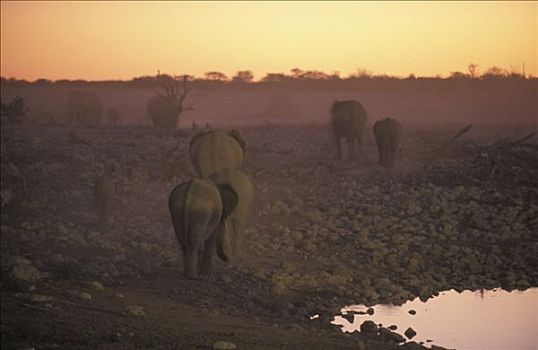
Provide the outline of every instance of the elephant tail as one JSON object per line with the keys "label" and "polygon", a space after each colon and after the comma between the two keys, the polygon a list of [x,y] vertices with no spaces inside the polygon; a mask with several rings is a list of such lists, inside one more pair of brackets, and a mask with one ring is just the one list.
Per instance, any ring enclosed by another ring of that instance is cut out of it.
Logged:
{"label": "elephant tail", "polygon": [[228,220],[224,220],[217,229],[217,237],[216,248],[217,254],[221,260],[225,262],[229,262],[231,257],[232,251],[232,243],[231,238],[229,232],[229,225]]}

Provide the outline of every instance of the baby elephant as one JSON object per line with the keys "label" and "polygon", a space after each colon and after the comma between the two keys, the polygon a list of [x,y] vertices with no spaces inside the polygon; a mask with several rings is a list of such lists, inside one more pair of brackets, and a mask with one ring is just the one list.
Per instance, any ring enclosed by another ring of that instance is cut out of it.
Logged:
{"label": "baby elephant", "polygon": [[210,272],[213,252],[216,248],[219,257],[224,261],[228,260],[226,253],[230,249],[225,247],[228,239],[225,220],[229,214],[237,205],[238,197],[234,190],[228,185],[218,186],[208,179],[195,179],[178,185],[171,193],[169,199],[169,208],[174,229],[184,255],[184,276],[189,279],[197,279],[199,270],[202,275]]}
{"label": "baby elephant", "polygon": [[387,167],[392,167],[394,166],[396,154],[398,149],[401,135],[401,125],[398,120],[390,118],[386,118],[375,123],[373,129],[378,149],[379,155],[378,161],[379,165]]}
{"label": "baby elephant", "polygon": [[107,224],[111,224],[113,221],[111,213],[116,198],[115,185],[113,181],[112,175],[114,171],[114,167],[110,165],[106,167],[104,175],[97,180],[94,187],[95,203],[96,207],[101,223]]}

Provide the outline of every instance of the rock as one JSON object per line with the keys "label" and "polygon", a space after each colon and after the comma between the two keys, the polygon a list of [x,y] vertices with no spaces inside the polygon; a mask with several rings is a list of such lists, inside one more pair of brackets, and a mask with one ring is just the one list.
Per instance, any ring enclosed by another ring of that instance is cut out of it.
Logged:
{"label": "rock", "polygon": [[81,299],[86,300],[92,300],[92,295],[86,292],[83,292],[79,293],[78,297]]}
{"label": "rock", "polygon": [[415,315],[416,313],[416,311],[412,309],[413,310],[409,310],[408,313],[412,315]]}
{"label": "rock", "polygon": [[410,327],[404,332],[405,336],[409,339],[412,339],[417,334],[416,331],[415,331]]}
{"label": "rock", "polygon": [[367,320],[363,322],[360,327],[361,332],[367,332],[374,333],[378,331],[378,327],[376,323],[371,320]]}
{"label": "rock", "polygon": [[395,325],[391,325],[387,328],[389,329],[392,330],[396,330],[399,328]]}
{"label": "rock", "polygon": [[234,344],[230,342],[224,341],[218,341],[213,344],[213,349],[216,350],[232,350],[237,349],[237,346]]}
{"label": "rock", "polygon": [[104,290],[104,288],[101,282],[96,281],[92,281],[90,285],[95,289],[98,290],[102,290],[100,291]]}
{"label": "rock", "polygon": [[52,297],[38,294],[33,294],[30,298],[31,301],[36,302],[44,302],[51,301],[52,299]]}
{"label": "rock", "polygon": [[352,313],[349,313],[341,315],[341,317],[348,321],[349,323],[353,323],[354,319],[354,315]]}
{"label": "rock", "polygon": [[379,327],[379,331],[380,335],[384,338],[388,340],[392,341],[396,343],[401,343],[406,341],[405,337],[401,335],[386,328]]}
{"label": "rock", "polygon": [[131,306],[127,306],[126,310],[127,314],[132,316],[139,317],[145,316],[146,314],[142,306],[138,306],[130,305]]}
{"label": "rock", "polygon": [[431,346],[431,350],[449,350],[446,348],[441,346],[437,346],[432,344]]}

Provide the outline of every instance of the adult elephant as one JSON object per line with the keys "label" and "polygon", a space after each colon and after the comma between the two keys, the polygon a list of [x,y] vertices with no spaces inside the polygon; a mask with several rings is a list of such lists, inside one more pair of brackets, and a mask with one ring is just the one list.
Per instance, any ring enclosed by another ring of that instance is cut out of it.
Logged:
{"label": "adult elephant", "polygon": [[402,128],[401,125],[397,119],[385,118],[385,119],[378,121],[374,124],[373,130],[377,144],[379,157],[378,160],[379,165],[387,167],[393,167],[395,163],[395,160],[400,141]]}
{"label": "adult elephant", "polygon": [[[330,109],[331,115],[331,125],[337,148],[336,158],[340,160],[342,159],[342,154],[341,139],[345,137],[349,148],[348,157],[352,159],[356,159],[358,151],[360,153],[360,149],[362,141],[367,118],[366,111],[360,103],[354,100],[348,100],[344,101],[335,101]],[[356,146],[359,150],[356,151]]]}
{"label": "adult elephant", "polygon": [[237,206],[230,213],[226,220],[229,228],[233,233],[231,241],[232,245],[230,255],[241,257],[244,253],[245,226],[255,191],[255,187],[250,176],[244,172],[238,169],[224,169],[212,174],[209,178],[218,186],[228,186],[234,190],[238,198]]}
{"label": "adult elephant", "polygon": [[96,126],[100,124],[103,111],[103,104],[97,92],[93,91],[73,91],[69,94],[68,103],[68,118],[70,123],[74,123],[78,126]]}
{"label": "adult elephant", "polygon": [[225,221],[229,214],[236,207],[238,199],[237,194],[228,186],[218,186],[208,179],[193,179],[178,186],[172,191],[169,197],[169,208],[175,233],[183,252],[184,258],[184,274],[187,279],[198,279],[198,272],[205,274],[210,273],[212,256],[215,249],[220,258],[224,261],[228,260],[226,244],[228,238],[226,229],[219,226],[227,225]]}
{"label": "adult elephant", "polygon": [[220,130],[198,132],[192,139],[189,148],[189,152],[193,166],[197,174],[202,177],[207,177],[221,170],[228,169],[237,169],[241,167],[243,161],[245,144],[239,133],[233,130],[228,132]]}

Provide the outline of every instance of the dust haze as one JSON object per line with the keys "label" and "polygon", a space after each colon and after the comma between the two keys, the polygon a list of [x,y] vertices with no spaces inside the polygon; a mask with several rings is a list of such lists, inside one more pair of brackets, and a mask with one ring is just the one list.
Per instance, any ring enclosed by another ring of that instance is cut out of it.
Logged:
{"label": "dust haze", "polygon": [[[454,301],[460,317],[446,334],[457,333],[459,338],[437,335],[433,338],[412,318],[424,311],[406,308],[407,302],[431,301],[448,291],[487,295],[501,289],[515,293],[536,293],[538,254],[538,137],[538,78],[493,70],[481,76],[459,73],[447,78],[369,76],[351,77],[299,75],[297,70],[291,74],[270,74],[255,82],[248,70],[229,80],[213,71],[201,78],[161,74],[124,81],[27,81],[5,78],[1,79],[1,183],[2,347],[16,349],[426,349],[465,348],[472,341],[493,339],[500,348],[536,349],[536,319],[522,311],[501,321],[513,333],[485,334],[466,322],[468,309]],[[400,306],[409,327],[398,324],[381,324],[375,320],[385,305]],[[441,320],[429,315],[428,324],[437,325]]]}

